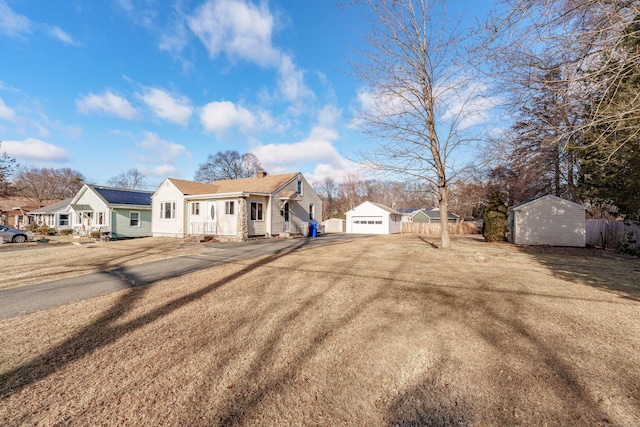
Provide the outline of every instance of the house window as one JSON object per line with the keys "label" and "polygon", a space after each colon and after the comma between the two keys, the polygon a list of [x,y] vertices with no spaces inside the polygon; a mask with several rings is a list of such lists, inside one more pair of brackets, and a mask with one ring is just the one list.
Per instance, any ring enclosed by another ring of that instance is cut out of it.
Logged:
{"label": "house window", "polygon": [[194,215],[199,215],[200,213],[200,209],[199,202],[193,202],[191,205],[191,214]]}
{"label": "house window", "polygon": [[225,214],[230,215],[234,215],[234,201],[226,201],[225,204]]}
{"label": "house window", "polygon": [[69,214],[60,214],[59,219],[59,225],[62,226],[69,226]]}
{"label": "house window", "polygon": [[103,225],[104,223],[104,214],[103,212],[99,212],[97,218],[97,224],[99,225]]}
{"label": "house window", "polygon": [[160,206],[161,206],[160,213],[160,218],[163,219],[175,219],[175,202],[162,202]]}
{"label": "house window", "polygon": [[315,208],[314,204],[309,204],[309,217],[310,221],[314,221],[315,219]]}
{"label": "house window", "polygon": [[259,220],[257,221],[262,221],[263,219],[263,203],[257,202],[251,202],[250,205],[250,219],[254,221]]}
{"label": "house window", "polygon": [[303,184],[301,179],[298,179],[297,184],[297,193],[301,195],[303,194]]}
{"label": "house window", "polygon": [[130,212],[129,216],[130,226],[131,227],[140,227],[140,213],[138,212]]}

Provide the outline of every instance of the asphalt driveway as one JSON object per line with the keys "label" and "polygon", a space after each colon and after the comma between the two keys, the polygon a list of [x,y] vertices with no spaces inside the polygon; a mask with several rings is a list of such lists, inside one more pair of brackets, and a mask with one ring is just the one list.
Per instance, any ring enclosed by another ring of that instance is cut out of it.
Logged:
{"label": "asphalt driveway", "polygon": [[6,319],[108,294],[119,290],[148,285],[160,280],[179,276],[202,269],[236,261],[321,245],[343,242],[367,236],[348,234],[330,234],[315,238],[289,239],[266,239],[237,243],[203,243],[205,249],[200,256],[184,256],[101,272],[36,284],[0,290],[0,320]]}

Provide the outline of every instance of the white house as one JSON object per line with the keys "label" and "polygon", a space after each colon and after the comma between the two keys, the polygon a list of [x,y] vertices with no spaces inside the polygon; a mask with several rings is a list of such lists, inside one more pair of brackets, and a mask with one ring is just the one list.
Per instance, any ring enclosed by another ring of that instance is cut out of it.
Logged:
{"label": "white house", "polygon": [[71,209],[70,204],[73,198],[69,198],[31,211],[30,210],[29,215],[36,224],[39,225],[45,224],[50,227],[54,228],[58,231],[65,229],[71,228]]}
{"label": "white house", "polygon": [[72,214],[72,226],[75,234],[88,234],[92,231],[98,230],[113,237],[122,238],[151,236],[151,197],[154,192],[135,190],[126,190],[93,185],[85,184],[71,201],[70,206]]}
{"label": "white house", "polygon": [[547,195],[509,208],[509,218],[510,238],[512,243],[526,245],[541,245],[585,247],[585,207],[576,203],[551,195]]}
{"label": "white house", "polygon": [[254,236],[273,236],[297,234],[308,235],[309,222],[318,220],[322,210],[322,201],[300,172],[268,176],[266,172],[260,172],[257,177],[215,181],[210,184],[167,178],[158,188],[152,197],[153,229],[153,236],[164,236],[183,237],[189,235],[209,235],[225,241],[242,241]]}
{"label": "white house", "polygon": [[402,214],[384,205],[367,201],[351,210],[346,213],[346,232],[357,234],[390,234],[399,233],[403,230],[401,224],[402,218]]}

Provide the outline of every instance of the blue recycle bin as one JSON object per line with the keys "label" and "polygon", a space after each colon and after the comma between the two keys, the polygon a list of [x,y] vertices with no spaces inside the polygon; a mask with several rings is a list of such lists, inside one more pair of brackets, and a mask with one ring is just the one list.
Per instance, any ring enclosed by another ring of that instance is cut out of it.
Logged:
{"label": "blue recycle bin", "polygon": [[318,226],[317,222],[313,221],[312,220],[309,224],[309,236],[312,237],[317,237],[317,229],[318,231],[317,224]]}

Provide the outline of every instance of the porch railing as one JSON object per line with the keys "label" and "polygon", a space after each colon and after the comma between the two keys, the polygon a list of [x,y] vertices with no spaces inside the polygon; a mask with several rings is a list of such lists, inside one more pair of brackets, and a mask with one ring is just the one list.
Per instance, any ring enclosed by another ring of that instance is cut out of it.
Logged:
{"label": "porch railing", "polygon": [[189,235],[217,235],[217,224],[214,222],[191,222],[190,226]]}

